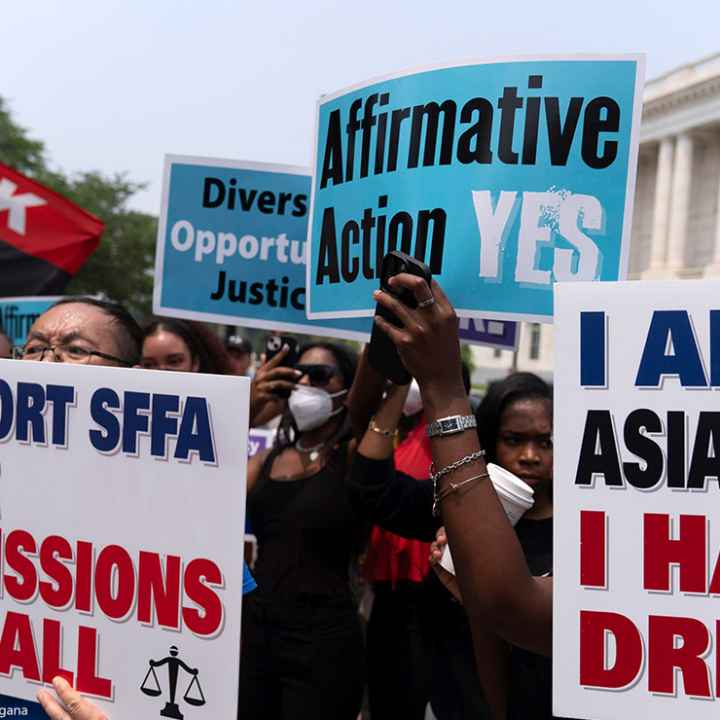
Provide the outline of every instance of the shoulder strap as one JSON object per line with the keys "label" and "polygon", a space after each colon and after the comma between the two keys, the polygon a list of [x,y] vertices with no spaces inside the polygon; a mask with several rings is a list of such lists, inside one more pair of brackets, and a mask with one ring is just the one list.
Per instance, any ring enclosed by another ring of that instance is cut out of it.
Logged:
{"label": "shoulder strap", "polygon": [[275,460],[282,451],[282,449],[275,444],[265,459],[262,466],[257,480],[251,492],[253,494],[257,494],[260,489],[265,486],[269,480],[272,467]]}

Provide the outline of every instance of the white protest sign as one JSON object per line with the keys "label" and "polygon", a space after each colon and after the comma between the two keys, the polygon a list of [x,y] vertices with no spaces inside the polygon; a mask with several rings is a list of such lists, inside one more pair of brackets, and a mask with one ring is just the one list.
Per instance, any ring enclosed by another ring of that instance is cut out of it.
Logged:
{"label": "white protest sign", "polygon": [[717,389],[720,385],[720,283],[701,281],[560,284],[556,291],[556,335],[554,609],[554,715],[595,719],[626,718],[717,718],[720,656],[717,652],[720,531],[717,490],[720,479],[720,416]]}
{"label": "white protest sign", "polygon": [[113,720],[133,720],[158,716],[195,720],[236,717],[237,710],[249,385],[246,378],[2,360],[0,364],[0,555],[3,572],[0,581],[0,670],[4,695],[33,701],[40,685],[59,673],[100,704]]}

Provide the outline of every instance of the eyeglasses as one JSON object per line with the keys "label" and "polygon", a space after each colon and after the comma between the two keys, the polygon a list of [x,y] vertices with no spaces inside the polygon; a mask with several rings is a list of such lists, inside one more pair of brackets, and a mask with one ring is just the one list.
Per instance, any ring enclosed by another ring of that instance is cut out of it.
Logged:
{"label": "eyeglasses", "polygon": [[55,357],[58,361],[79,364],[88,363],[92,356],[96,356],[119,364],[128,367],[132,366],[131,362],[103,352],[88,349],[78,345],[61,345],[51,346],[31,343],[23,347],[13,347],[13,358],[20,359],[42,361],[47,352],[52,352]]}
{"label": "eyeglasses", "polygon": [[301,377],[307,375],[312,385],[322,387],[327,386],[331,380],[337,373],[337,367],[325,364],[297,364],[293,367],[301,373]]}

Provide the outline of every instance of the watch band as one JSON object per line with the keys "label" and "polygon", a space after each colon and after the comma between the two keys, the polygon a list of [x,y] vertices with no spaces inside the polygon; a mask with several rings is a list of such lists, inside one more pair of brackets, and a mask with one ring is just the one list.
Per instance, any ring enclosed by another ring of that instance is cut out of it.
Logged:
{"label": "watch band", "polygon": [[427,426],[427,434],[429,438],[455,434],[477,427],[477,422],[474,415],[456,415],[438,419]]}

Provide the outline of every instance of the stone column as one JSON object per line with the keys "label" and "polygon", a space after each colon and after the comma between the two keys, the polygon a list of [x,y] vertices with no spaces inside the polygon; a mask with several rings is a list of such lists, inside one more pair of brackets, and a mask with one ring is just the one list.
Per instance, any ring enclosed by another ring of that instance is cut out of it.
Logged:
{"label": "stone column", "polygon": [[672,195],[670,213],[667,262],[667,268],[673,275],[683,268],[685,262],[685,258],[692,172],[692,154],[693,150],[692,137],[687,131],[677,136],[675,155],[675,159],[672,183]]}
{"label": "stone column", "polygon": [[705,274],[707,276],[716,276],[720,275],[720,173],[719,171],[718,176],[717,204],[715,222],[714,245],[714,251],[711,263],[706,269]]}
{"label": "stone column", "polygon": [[667,253],[668,225],[671,197],[674,142],[674,137],[667,137],[662,139],[659,145],[655,189],[649,268],[645,275],[659,275],[665,268]]}

